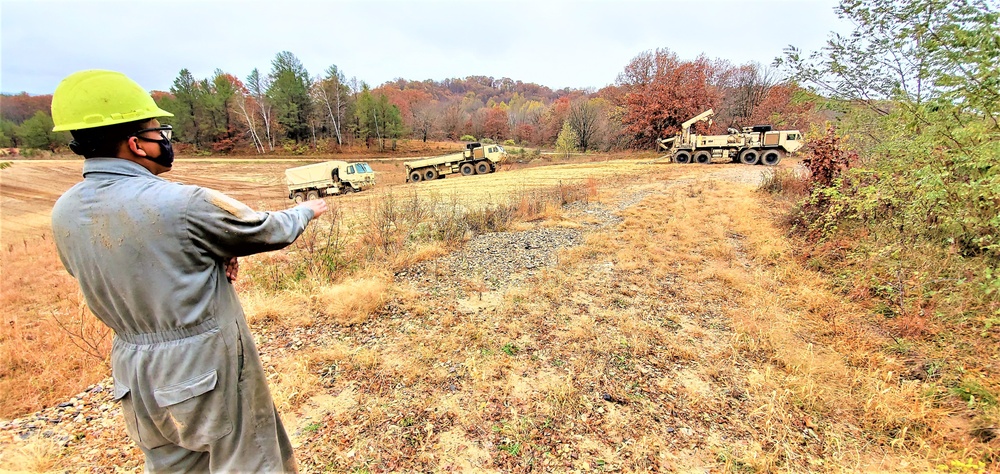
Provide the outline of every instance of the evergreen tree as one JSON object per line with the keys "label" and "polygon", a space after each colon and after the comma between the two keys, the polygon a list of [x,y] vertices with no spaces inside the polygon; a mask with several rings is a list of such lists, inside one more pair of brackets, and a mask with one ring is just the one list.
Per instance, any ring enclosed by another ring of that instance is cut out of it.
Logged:
{"label": "evergreen tree", "polygon": [[202,111],[201,97],[202,93],[199,83],[187,68],[180,71],[170,90],[174,97],[174,101],[165,101],[164,105],[171,108],[165,109],[175,115],[163,123],[170,123],[174,128],[174,133],[177,141],[194,144],[197,148],[202,145],[202,138],[199,121]]}
{"label": "evergreen tree", "polygon": [[67,143],[65,133],[52,131],[54,124],[50,115],[44,112],[38,111],[30,118],[26,120],[18,127],[16,132],[19,144],[23,147],[53,150]]}
{"label": "evergreen tree", "polygon": [[269,76],[271,82],[267,90],[267,96],[274,108],[277,120],[284,130],[288,138],[298,142],[310,138],[310,118],[312,101],[309,94],[311,82],[307,70],[297,57],[286,50],[277,54],[272,63],[272,69]]}
{"label": "evergreen tree", "polygon": [[389,103],[388,98],[383,94],[373,94],[365,85],[357,100],[355,116],[358,126],[357,132],[359,137],[367,143],[370,139],[375,140],[380,151],[384,149],[386,139],[392,139],[400,137],[403,127],[401,115],[397,107]]}

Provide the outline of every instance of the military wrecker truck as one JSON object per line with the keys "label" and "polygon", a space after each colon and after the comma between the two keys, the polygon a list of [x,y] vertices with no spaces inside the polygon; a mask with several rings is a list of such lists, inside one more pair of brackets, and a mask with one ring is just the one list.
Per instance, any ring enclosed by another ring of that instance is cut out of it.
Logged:
{"label": "military wrecker truck", "polygon": [[416,182],[434,180],[453,173],[460,173],[465,176],[476,174],[486,174],[495,172],[501,163],[506,160],[507,154],[500,145],[486,145],[476,142],[467,144],[462,152],[404,162],[407,182]]}
{"label": "military wrecker truck", "polygon": [[290,198],[297,203],[325,196],[347,194],[371,188],[375,185],[375,174],[368,164],[363,162],[353,163],[342,161],[328,161],[284,170]]}
{"label": "military wrecker truck", "polygon": [[710,120],[715,111],[710,109],[683,123],[681,133],[673,137],[657,140],[659,147],[669,153],[663,158],[670,157],[675,163],[697,163],[706,164],[711,163],[713,159],[722,158],[749,165],[760,164],[771,166],[777,165],[785,155],[796,151],[803,146],[802,135],[798,130],[773,130],[771,125],[756,125],[752,127],[743,127],[740,131],[729,127],[727,135],[700,135],[691,133],[691,126],[698,121]]}

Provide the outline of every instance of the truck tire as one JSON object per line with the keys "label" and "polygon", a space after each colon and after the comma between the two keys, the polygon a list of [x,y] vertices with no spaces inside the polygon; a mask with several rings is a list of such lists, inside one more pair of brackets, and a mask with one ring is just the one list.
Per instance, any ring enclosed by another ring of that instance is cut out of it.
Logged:
{"label": "truck tire", "polygon": [[423,179],[429,181],[433,180],[438,179],[439,175],[437,169],[433,168],[427,168],[423,170]]}
{"label": "truck tire", "polygon": [[752,149],[746,149],[739,153],[739,159],[741,163],[749,165],[753,165],[758,163],[760,159],[760,154],[758,150]]}
{"label": "truck tire", "polygon": [[421,170],[413,170],[412,172],[411,170],[409,177],[411,182],[419,182],[423,180],[423,175]]}
{"label": "truck tire", "polygon": [[307,201],[308,200],[314,200],[319,198],[319,194],[318,191],[313,190],[309,190],[306,196]]}
{"label": "truck tire", "polygon": [[775,166],[780,163],[784,153],[780,150],[773,149],[764,151],[761,155],[761,164],[768,166]]}
{"label": "truck tire", "polygon": [[304,202],[305,198],[305,196],[300,192],[295,192],[293,196],[293,200],[296,204]]}
{"label": "truck tire", "polygon": [[470,163],[466,163],[461,166],[460,170],[462,175],[467,176],[475,174],[475,167]]}
{"label": "truck tire", "polygon": [[487,174],[492,172],[491,166],[485,161],[479,161],[475,165],[476,174]]}
{"label": "truck tire", "polygon": [[691,162],[691,156],[689,152],[685,151],[679,151],[674,154],[674,162],[682,164],[686,164]]}
{"label": "truck tire", "polygon": [[711,152],[706,150],[702,150],[696,152],[693,157],[694,162],[701,164],[711,164]]}

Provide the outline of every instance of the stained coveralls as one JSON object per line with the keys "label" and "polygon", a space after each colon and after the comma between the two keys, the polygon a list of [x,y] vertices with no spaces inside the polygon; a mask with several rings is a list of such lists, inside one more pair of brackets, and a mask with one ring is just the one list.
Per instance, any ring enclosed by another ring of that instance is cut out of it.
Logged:
{"label": "stained coveralls", "polygon": [[144,451],[147,471],[281,472],[296,469],[290,442],[274,406],[261,363],[233,285],[226,278],[224,263],[227,259],[282,248],[295,241],[315,214],[310,208],[298,207],[280,212],[258,212],[216,191],[162,180],[138,164],[121,158],[88,158],[83,167],[84,180],[65,193],[56,203],[52,215],[54,238],[63,266],[77,279],[90,310],[114,331],[111,359],[115,399],[121,401],[128,434]]}

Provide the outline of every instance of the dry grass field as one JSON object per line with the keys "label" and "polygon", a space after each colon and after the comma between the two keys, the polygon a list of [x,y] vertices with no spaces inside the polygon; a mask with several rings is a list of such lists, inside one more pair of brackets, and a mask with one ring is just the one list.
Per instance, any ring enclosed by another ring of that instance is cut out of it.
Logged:
{"label": "dry grass field", "polygon": [[[1000,450],[999,441],[974,437],[961,407],[940,399],[929,382],[912,376],[866,303],[839,294],[825,276],[804,266],[779,223],[781,202],[756,190],[764,168],[725,164],[701,165],[648,164],[648,158],[586,157],[573,162],[507,168],[493,175],[448,178],[428,183],[405,184],[400,160],[370,160],[380,183],[374,191],[327,199],[334,209],[287,250],[246,258],[237,285],[270,378],[271,387],[304,472],[931,472],[984,472],[975,460]],[[106,386],[109,335],[89,316],[73,281],[61,268],[48,235],[48,211],[57,196],[79,179],[80,162],[21,162],[1,171],[3,263],[0,352],[0,471],[139,472],[142,455],[128,440]],[[296,161],[192,161],[179,161],[169,179],[216,188],[261,210],[289,207],[280,172]]]}

